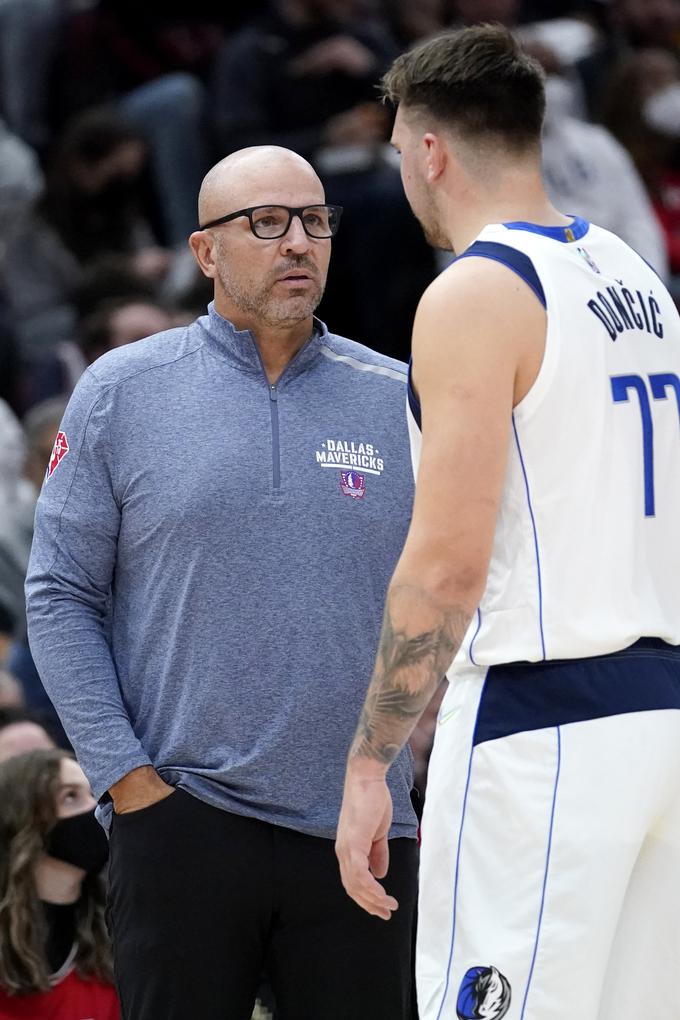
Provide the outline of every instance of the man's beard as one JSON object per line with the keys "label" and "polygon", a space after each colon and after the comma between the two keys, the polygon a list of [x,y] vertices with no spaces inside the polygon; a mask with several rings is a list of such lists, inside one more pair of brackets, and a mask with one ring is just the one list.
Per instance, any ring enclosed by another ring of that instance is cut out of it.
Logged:
{"label": "man's beard", "polygon": [[434,248],[446,251],[454,251],[453,247],[450,240],[441,230],[438,224],[431,226],[426,225],[423,221],[419,219],[426,240],[429,245]]}
{"label": "man's beard", "polygon": [[436,217],[436,212],[432,206],[427,217],[418,215],[417,218],[423,231],[427,243],[434,248],[447,251],[453,251],[453,247],[451,241],[442,229]]}
{"label": "man's beard", "polygon": [[[249,314],[269,326],[282,326],[294,324],[312,316],[322,299],[324,290],[324,282],[319,280],[317,268],[311,261],[303,257],[283,264],[268,274],[257,289],[245,289],[240,282],[218,268],[219,280],[226,294],[238,309]],[[307,287],[301,288],[299,295],[290,290],[280,297],[276,297],[273,292],[276,281],[290,271],[306,269],[316,287],[311,292]]]}
{"label": "man's beard", "polygon": [[438,211],[428,191],[423,188],[421,195],[420,209],[416,212],[412,205],[413,211],[423,231],[427,243],[440,250],[453,251],[453,247],[449,238],[440,226]]}

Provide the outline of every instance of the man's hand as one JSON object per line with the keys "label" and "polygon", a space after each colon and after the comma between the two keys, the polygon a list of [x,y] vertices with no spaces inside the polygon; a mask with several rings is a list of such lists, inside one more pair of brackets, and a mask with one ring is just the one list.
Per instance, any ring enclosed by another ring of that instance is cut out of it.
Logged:
{"label": "man's hand", "polygon": [[369,914],[389,920],[398,903],[376,879],[386,877],[389,863],[388,834],[392,818],[392,799],[384,777],[374,762],[355,760],[348,765],[335,849],[339,862],[343,886],[350,897]]}
{"label": "man's hand", "polygon": [[175,792],[174,787],[164,782],[152,766],[144,766],[133,770],[112,786],[109,791],[113,801],[115,814],[120,815],[140,810],[164,799]]}

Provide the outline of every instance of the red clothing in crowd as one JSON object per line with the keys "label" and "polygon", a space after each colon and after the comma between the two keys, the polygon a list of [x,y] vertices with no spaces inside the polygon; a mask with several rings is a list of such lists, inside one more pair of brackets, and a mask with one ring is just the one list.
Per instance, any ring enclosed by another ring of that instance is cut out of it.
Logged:
{"label": "red clothing in crowd", "polygon": [[72,970],[48,991],[21,996],[8,994],[0,987],[0,1020],[120,1020],[120,1010],[115,990],[112,986],[93,979],[84,979]]}

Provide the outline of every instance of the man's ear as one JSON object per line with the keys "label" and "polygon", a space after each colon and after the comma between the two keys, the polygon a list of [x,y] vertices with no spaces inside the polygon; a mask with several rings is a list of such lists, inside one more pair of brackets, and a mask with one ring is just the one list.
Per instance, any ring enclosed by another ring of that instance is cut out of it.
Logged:
{"label": "man's ear", "polygon": [[441,176],[445,169],[448,156],[446,148],[442,138],[439,134],[428,132],[422,137],[422,144],[424,148],[425,168],[426,179],[428,183],[434,183]]}
{"label": "man's ear", "polygon": [[203,274],[208,278],[215,279],[217,274],[215,261],[213,255],[213,239],[207,230],[199,230],[192,233],[188,240],[189,246]]}

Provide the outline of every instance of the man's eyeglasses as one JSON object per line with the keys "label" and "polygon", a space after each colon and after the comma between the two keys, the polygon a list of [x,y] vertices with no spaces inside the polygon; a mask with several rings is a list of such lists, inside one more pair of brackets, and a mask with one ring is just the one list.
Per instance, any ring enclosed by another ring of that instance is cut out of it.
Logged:
{"label": "man's eyeglasses", "polygon": [[263,239],[274,239],[282,237],[287,233],[294,216],[299,217],[306,233],[310,238],[321,239],[333,237],[337,232],[343,210],[341,206],[323,204],[300,207],[292,207],[273,205],[256,206],[240,210],[203,224],[199,229],[206,229],[223,224],[244,216],[248,217],[252,233],[257,237]]}

